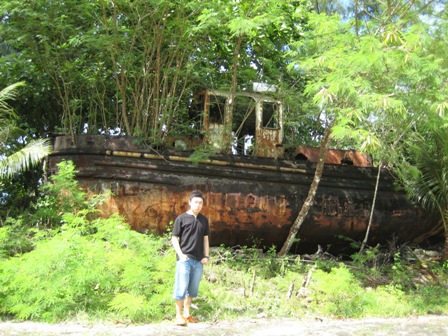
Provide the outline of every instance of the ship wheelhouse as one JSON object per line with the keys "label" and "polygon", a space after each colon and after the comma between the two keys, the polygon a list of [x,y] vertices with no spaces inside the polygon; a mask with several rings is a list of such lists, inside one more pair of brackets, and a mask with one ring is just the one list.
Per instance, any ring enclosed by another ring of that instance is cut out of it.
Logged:
{"label": "ship wheelhouse", "polygon": [[250,155],[275,158],[283,157],[283,111],[281,101],[274,98],[266,92],[238,92],[233,94],[229,91],[210,89],[205,89],[194,96],[192,107],[194,113],[203,114],[201,127],[205,142],[213,147],[216,151],[227,154]]}

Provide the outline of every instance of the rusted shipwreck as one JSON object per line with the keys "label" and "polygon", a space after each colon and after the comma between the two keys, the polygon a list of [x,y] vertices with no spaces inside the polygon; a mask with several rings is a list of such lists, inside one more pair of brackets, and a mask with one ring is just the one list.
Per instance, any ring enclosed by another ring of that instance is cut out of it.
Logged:
{"label": "rusted shipwreck", "polygon": [[[202,190],[206,196],[205,215],[209,216],[211,227],[211,244],[215,246],[222,244],[229,246],[240,245],[268,247],[281,247],[307,195],[314,173],[318,149],[301,146],[286,154],[283,148],[282,104],[262,93],[241,93],[236,96],[224,91],[206,90],[195,98],[196,113],[201,116],[199,125],[204,136],[193,141],[189,139],[172,139],[169,146],[156,149],[137,138],[100,135],[59,136],[54,139],[54,151],[50,158],[50,167],[53,172],[57,169],[56,164],[62,160],[72,160],[79,171],[77,178],[82,186],[95,193],[111,190],[114,194],[103,207],[104,214],[118,212],[126,217],[132,228],[140,232],[164,233],[177,215],[187,210],[189,193],[196,188]],[[299,241],[293,246],[293,253],[315,252],[318,244],[335,252],[349,244],[340,235],[360,242],[364,238],[372,206],[377,172],[367,157],[355,151],[330,150],[314,203],[298,234]],[[422,243],[442,233],[438,220],[426,214],[417,206],[409,202],[404,194],[395,190],[393,177],[386,170],[381,176],[370,235],[369,244],[385,243],[389,241]],[[197,162],[191,161],[192,147],[201,140],[224,154],[217,154]],[[244,140],[239,147],[236,134]],[[235,112],[239,109],[244,112],[239,115]]]}

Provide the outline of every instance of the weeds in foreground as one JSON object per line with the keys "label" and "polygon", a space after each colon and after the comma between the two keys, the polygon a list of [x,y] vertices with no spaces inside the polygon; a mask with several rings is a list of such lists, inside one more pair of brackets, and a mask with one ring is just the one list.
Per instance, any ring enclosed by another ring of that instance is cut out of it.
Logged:
{"label": "weeds in foreground", "polygon": [[[171,297],[174,262],[174,256],[164,238],[144,236],[130,230],[121,224],[119,218],[113,218],[97,227],[97,233],[85,237],[68,230],[44,242],[39,243],[34,251],[25,254],[21,257],[3,260],[0,277],[1,288],[0,299],[3,314],[10,314],[16,319],[55,321],[71,319],[83,314],[94,320],[100,319],[126,321],[130,323],[148,323],[172,318],[174,313],[174,303]],[[438,273],[436,282],[423,284],[417,282],[411,285],[407,281],[402,284],[392,271],[382,277],[390,281],[373,287],[364,285],[358,273],[369,271],[345,263],[338,263],[329,270],[320,268],[316,263],[304,262],[297,258],[279,259],[269,255],[252,256],[247,260],[240,256],[236,259],[221,259],[220,254],[212,253],[212,262],[206,269],[199,296],[194,302],[197,309],[196,316],[208,321],[246,317],[288,317],[292,318],[315,317],[357,318],[364,317],[394,317],[433,314],[448,314],[448,301],[447,270],[440,266],[434,266],[433,270]],[[266,263],[278,263],[278,270],[267,274]]]}
{"label": "weeds in foreground", "polygon": [[[413,315],[440,314],[448,314],[448,273],[446,267],[437,263],[431,266],[433,276],[426,278],[417,264],[408,264],[402,260],[383,265],[380,270],[370,268],[368,264],[360,264],[356,262],[338,262],[334,260],[312,262],[300,260],[299,256],[284,258],[280,258],[270,255],[261,255],[254,257],[254,251],[248,251],[236,254],[233,258],[229,258],[230,252],[226,255],[218,252],[218,260],[207,268],[202,297],[202,309],[207,318],[212,319],[242,317],[291,317],[322,316],[338,318],[383,317],[397,317]],[[278,264],[268,277],[266,264]],[[397,273],[395,269],[398,264],[402,271]],[[376,284],[372,279],[380,280]],[[413,277],[413,282],[408,281]]]}

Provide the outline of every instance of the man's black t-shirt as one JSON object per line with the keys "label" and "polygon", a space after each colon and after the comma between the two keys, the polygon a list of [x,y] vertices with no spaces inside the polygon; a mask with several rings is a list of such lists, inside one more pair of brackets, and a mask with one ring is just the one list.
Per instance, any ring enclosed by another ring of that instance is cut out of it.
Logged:
{"label": "man's black t-shirt", "polygon": [[200,261],[204,256],[204,236],[209,236],[209,226],[208,219],[203,215],[199,213],[197,217],[188,213],[184,213],[176,218],[173,230],[171,235],[179,237],[179,241],[182,252],[188,256],[188,258]]}

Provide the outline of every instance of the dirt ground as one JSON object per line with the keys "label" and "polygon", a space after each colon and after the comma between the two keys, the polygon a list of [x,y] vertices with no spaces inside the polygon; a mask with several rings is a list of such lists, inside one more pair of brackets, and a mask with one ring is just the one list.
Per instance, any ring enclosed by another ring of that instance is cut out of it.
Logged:
{"label": "dirt ground", "polygon": [[208,335],[231,336],[238,335],[275,336],[286,335],[327,336],[340,335],[374,336],[405,335],[420,336],[435,335],[439,336],[448,335],[448,316],[426,316],[422,317],[395,318],[391,319],[380,318],[340,320],[326,319],[305,319],[301,320],[283,319],[258,319],[231,321],[221,321],[213,323],[203,322],[182,327],[175,326],[169,321],[157,324],[137,325],[111,324],[90,324],[73,323],[51,324],[28,322],[0,322],[0,336],[23,335],[37,336],[42,335],[48,336],[53,335],[124,335],[160,335],[164,336],[175,335],[203,336]]}

